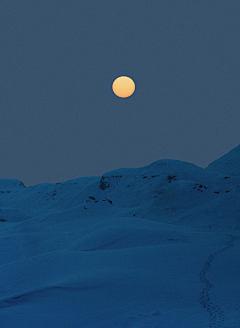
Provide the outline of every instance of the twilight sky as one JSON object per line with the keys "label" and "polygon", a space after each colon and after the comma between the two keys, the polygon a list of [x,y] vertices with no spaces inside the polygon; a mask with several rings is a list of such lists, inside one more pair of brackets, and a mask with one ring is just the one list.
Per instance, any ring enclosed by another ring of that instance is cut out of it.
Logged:
{"label": "twilight sky", "polygon": [[[54,183],[81,177],[99,175],[118,168],[141,167],[161,159],[173,159],[185,161],[204,167],[240,144],[240,1],[236,1],[148,0],[102,0],[64,0],[26,0],[22,1],[3,1],[0,5],[0,111],[0,135],[1,165],[0,178],[20,179],[27,186],[47,182]],[[130,76],[136,84],[135,94],[128,98],[119,98],[111,91],[112,82],[120,75]]]}

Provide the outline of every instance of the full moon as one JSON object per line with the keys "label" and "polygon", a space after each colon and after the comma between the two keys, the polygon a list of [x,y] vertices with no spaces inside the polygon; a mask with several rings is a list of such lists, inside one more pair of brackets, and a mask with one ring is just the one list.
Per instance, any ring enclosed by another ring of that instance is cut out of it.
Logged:
{"label": "full moon", "polygon": [[116,78],[113,83],[112,85],[112,89],[116,96],[123,98],[126,98],[130,96],[134,93],[135,89],[135,85],[134,81],[130,78],[126,76],[121,76],[117,78]]}

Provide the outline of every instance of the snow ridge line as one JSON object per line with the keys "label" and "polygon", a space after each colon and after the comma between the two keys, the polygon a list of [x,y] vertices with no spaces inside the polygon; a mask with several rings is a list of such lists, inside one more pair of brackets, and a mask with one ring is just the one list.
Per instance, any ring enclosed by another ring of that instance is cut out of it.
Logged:
{"label": "snow ridge line", "polygon": [[234,245],[233,241],[239,238],[238,236],[231,236],[231,237],[230,241],[224,243],[227,245],[223,248],[210,255],[204,265],[204,266],[203,270],[199,273],[200,279],[205,285],[205,286],[200,294],[199,303],[206,309],[209,314],[210,317],[209,322],[209,328],[219,328],[223,326],[225,318],[223,310],[212,302],[210,299],[209,292],[213,285],[208,280],[205,275],[209,270],[212,262],[217,255],[221,253],[234,246]]}

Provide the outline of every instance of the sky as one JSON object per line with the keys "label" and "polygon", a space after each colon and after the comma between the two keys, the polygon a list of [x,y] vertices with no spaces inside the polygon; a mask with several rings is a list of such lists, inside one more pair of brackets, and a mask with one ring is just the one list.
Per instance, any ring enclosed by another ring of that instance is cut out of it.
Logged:
{"label": "sky", "polygon": [[[239,1],[186,1],[169,1],[165,0],[139,1],[85,0],[81,1],[41,0],[24,1],[5,1],[0,3],[0,41],[1,45],[0,60],[0,102],[1,112],[0,121],[1,179],[20,179],[27,186],[48,182],[53,183],[88,176],[99,176],[108,171],[120,168],[142,167],[160,159],[174,159],[189,162],[204,168],[210,163],[240,144],[239,112],[240,94],[239,90],[240,62],[240,5]],[[124,99],[115,96],[111,87],[114,80],[123,74],[135,80],[136,90],[131,97]]]}

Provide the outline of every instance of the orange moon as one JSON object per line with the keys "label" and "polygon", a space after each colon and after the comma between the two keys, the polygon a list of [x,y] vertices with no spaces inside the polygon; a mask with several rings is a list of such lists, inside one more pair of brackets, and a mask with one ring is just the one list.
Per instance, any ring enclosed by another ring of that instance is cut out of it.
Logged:
{"label": "orange moon", "polygon": [[135,89],[135,85],[134,81],[130,78],[126,76],[121,76],[117,78],[116,78],[113,83],[112,85],[112,89],[116,96],[123,98],[126,98],[130,96],[134,93]]}

